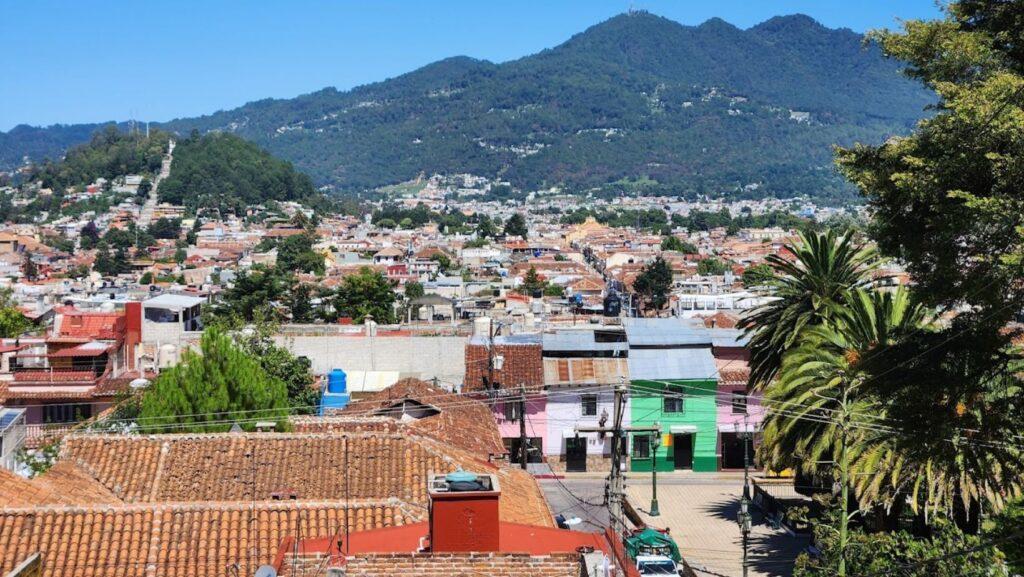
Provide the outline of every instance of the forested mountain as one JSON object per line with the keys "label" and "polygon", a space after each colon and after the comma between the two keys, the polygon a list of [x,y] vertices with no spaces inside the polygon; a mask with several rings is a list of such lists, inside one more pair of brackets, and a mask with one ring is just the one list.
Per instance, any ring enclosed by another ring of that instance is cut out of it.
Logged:
{"label": "forested mountain", "polygon": [[777,17],[744,31],[716,18],[692,27],[642,12],[617,16],[538,54],[500,64],[460,57],[440,61],[400,77],[342,92],[330,88],[291,99],[263,100],[207,116],[166,122],[162,127],[186,135],[190,130],[231,132],[255,142],[309,174],[319,184],[331,184],[342,190],[358,190],[411,179],[420,174],[466,172],[506,179],[526,189],[558,185],[577,190],[635,182],[675,194],[709,193],[748,196],[808,194],[824,198],[850,194],[831,165],[831,145],[879,141],[888,135],[907,131],[934,97],[899,74],[900,63],[884,59],[876,48],[863,48],[861,36],[850,31],[827,29],[806,16]]}

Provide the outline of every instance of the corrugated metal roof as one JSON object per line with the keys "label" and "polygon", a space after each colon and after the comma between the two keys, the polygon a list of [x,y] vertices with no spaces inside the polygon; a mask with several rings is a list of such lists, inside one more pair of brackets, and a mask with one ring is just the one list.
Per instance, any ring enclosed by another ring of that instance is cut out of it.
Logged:
{"label": "corrugated metal roof", "polygon": [[631,349],[628,363],[630,380],[714,380],[717,376],[717,371],[712,353],[710,348],[688,348],[660,349]]}
{"label": "corrugated metal roof", "polygon": [[582,385],[596,385],[617,384],[629,378],[627,358],[545,358],[544,363],[544,385],[549,386]]}
{"label": "corrugated metal roof", "polygon": [[709,328],[708,331],[711,335],[713,346],[720,347],[743,347],[747,345],[749,341],[749,336],[744,336],[743,331],[739,329],[713,328]]}
{"label": "corrugated metal roof", "polygon": [[625,328],[630,347],[645,346],[700,345],[706,344],[710,346],[712,341],[707,329],[696,327],[683,319],[675,318],[623,318],[622,323]]}
{"label": "corrugated metal roof", "polygon": [[588,330],[567,330],[543,334],[543,351],[628,351],[628,342],[596,342],[594,338],[594,331]]}

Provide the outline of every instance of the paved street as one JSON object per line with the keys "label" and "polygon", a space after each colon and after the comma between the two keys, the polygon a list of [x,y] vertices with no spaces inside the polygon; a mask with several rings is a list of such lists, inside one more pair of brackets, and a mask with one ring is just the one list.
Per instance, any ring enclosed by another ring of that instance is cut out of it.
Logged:
{"label": "paved street", "polygon": [[[742,477],[734,474],[712,474],[680,472],[659,475],[658,490],[661,515],[653,519],[645,514],[651,503],[650,474],[627,474],[627,497],[651,526],[669,528],[688,563],[704,575],[714,574],[725,577],[738,577],[742,575],[742,540],[735,520],[742,488]],[[752,506],[754,526],[749,543],[750,575],[754,577],[786,577],[792,574],[792,561],[806,545],[806,537],[793,537],[783,530],[775,530],[763,523],[759,510]],[[604,480],[597,478],[570,478],[560,480],[544,479],[539,481],[555,514],[562,512],[567,518],[578,517],[585,520],[576,529],[590,531],[607,522],[607,513],[603,507],[581,503],[576,497],[598,505],[603,498]]]}

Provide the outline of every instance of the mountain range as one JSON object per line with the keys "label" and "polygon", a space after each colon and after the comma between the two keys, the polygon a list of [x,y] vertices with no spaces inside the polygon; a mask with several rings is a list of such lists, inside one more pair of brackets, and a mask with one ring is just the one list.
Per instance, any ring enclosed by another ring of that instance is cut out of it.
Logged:
{"label": "mountain range", "polygon": [[[330,88],[288,99],[264,99],[201,117],[176,119],[158,126],[179,133],[225,131],[252,141],[310,175],[316,183],[344,191],[364,190],[436,173],[471,173],[505,180],[527,191],[555,186],[574,191],[599,189],[629,191],[641,187],[668,194],[746,197],[807,195],[821,199],[846,199],[853,193],[832,168],[832,145],[877,141],[909,130],[935,96],[900,73],[901,63],[885,58],[876,47],[863,44],[863,36],[846,29],[830,29],[803,15],[776,17],[745,30],[717,18],[691,27],[645,12],[631,12],[597,24],[554,48],[501,64],[461,56],[442,60],[398,77],[344,91]],[[25,154],[34,159],[58,155],[70,145],[85,141],[97,125],[62,125],[43,128],[20,126],[0,135],[0,167],[17,165]]]}

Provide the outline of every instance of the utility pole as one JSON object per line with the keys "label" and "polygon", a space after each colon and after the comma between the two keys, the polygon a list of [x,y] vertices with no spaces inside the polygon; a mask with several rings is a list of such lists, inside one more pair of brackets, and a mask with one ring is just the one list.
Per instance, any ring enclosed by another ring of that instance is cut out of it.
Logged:
{"label": "utility pole", "polygon": [[848,527],[849,515],[847,510],[848,504],[849,465],[848,460],[847,436],[849,420],[849,388],[844,374],[842,378],[842,397],[840,411],[840,453],[839,458],[840,476],[841,510],[838,577],[846,577],[846,549],[848,542]]}
{"label": "utility pole", "polygon": [[520,465],[523,470],[527,470],[527,447],[528,445],[526,429],[526,393],[525,386],[521,384],[520,388],[519,411],[520,439]]}
{"label": "utility pole", "polygon": [[577,433],[595,432],[603,435],[610,432],[613,436],[611,455],[611,471],[609,475],[607,484],[606,501],[609,511],[611,526],[616,535],[621,538],[626,528],[624,521],[623,505],[624,495],[624,478],[622,472],[622,452],[624,435],[629,432],[638,432],[660,434],[661,426],[647,427],[623,427],[622,422],[628,390],[623,377],[614,390],[613,424],[610,429],[602,426],[596,427],[575,427]]}

